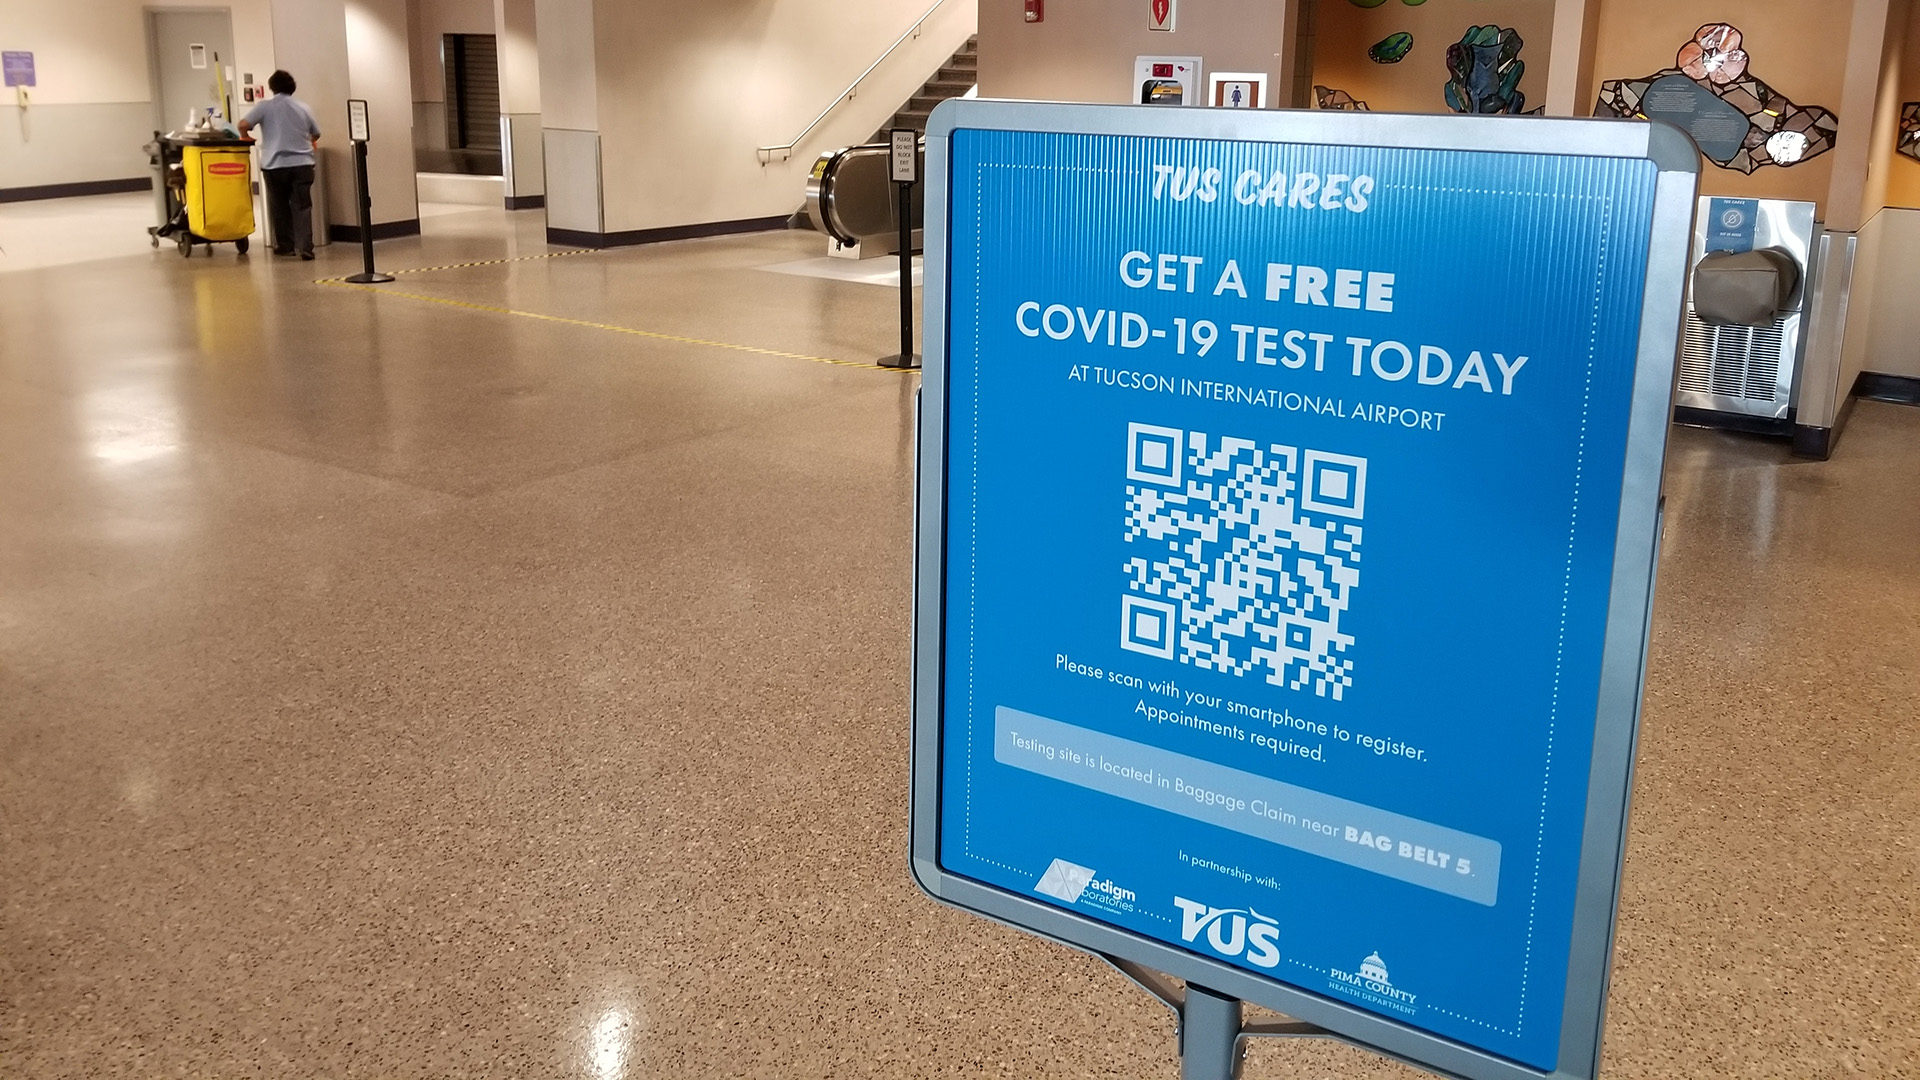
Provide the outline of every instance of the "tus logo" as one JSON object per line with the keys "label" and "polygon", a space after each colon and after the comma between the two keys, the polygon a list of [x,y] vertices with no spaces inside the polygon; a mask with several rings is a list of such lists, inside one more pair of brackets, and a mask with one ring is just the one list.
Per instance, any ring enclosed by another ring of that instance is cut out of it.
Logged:
{"label": "tus logo", "polygon": [[1221,909],[1176,896],[1174,902],[1182,912],[1182,939],[1190,944],[1196,942],[1204,932],[1207,945],[1214,951],[1229,957],[1243,958],[1255,966],[1273,968],[1280,962],[1278,946],[1279,927],[1276,921],[1249,909]]}

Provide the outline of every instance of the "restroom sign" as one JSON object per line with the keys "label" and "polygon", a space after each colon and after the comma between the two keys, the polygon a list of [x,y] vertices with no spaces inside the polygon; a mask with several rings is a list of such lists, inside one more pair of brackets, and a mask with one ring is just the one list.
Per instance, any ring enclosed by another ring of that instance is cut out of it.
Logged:
{"label": "restroom sign", "polygon": [[1152,31],[1172,32],[1176,29],[1177,7],[1177,0],[1148,0],[1149,15],[1148,29]]}
{"label": "restroom sign", "polygon": [[1658,537],[1662,477],[1699,156],[1683,134],[1662,124],[956,101],[936,109],[927,137],[927,270],[914,590],[912,868],[939,901],[1279,1011],[1359,1045],[1466,1080],[1593,1080],[1598,1062]]}

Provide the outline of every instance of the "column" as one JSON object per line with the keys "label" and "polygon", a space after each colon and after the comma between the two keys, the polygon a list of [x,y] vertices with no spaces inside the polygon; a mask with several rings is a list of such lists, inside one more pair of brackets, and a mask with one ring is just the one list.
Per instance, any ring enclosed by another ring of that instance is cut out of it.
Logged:
{"label": "column", "polygon": [[537,208],[545,205],[545,186],[541,104],[540,61],[536,21],[535,0],[494,0],[502,120],[503,190],[507,210]]}

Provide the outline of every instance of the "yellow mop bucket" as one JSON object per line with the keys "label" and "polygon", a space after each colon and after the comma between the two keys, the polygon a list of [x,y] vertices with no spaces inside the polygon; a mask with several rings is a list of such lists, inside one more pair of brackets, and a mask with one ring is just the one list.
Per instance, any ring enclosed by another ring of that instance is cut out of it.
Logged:
{"label": "yellow mop bucket", "polygon": [[187,146],[184,152],[183,169],[186,179],[185,199],[190,231],[198,237],[217,242],[237,241],[247,237],[254,231],[254,222],[249,149],[242,147],[209,147]]}

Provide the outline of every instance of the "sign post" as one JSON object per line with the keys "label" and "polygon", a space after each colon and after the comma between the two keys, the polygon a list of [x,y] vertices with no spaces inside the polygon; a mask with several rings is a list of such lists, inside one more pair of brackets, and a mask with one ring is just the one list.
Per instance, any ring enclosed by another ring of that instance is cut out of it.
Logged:
{"label": "sign post", "polygon": [[[1593,1080],[1598,1063],[1658,546],[1662,479],[1699,156],[1684,135],[1663,124],[950,101],[935,111],[927,140],[925,329],[916,534],[911,871],[934,899],[1102,956],[1180,1013],[1184,1077],[1229,1080],[1249,1036],[1332,1037],[1464,1080]],[[1243,1000],[1286,1014],[1286,1022],[1244,1023]]]}
{"label": "sign post", "polygon": [[348,103],[349,137],[353,146],[360,235],[363,258],[363,272],[347,277],[346,281],[359,284],[387,283],[395,280],[392,276],[377,272],[375,268],[371,216],[371,202],[367,161],[367,147],[370,140],[370,127],[366,100],[350,99]]}
{"label": "sign post", "polygon": [[912,223],[911,218],[913,187],[919,180],[919,133],[913,129],[890,129],[890,177],[896,185],[900,284],[900,351],[877,362],[882,367],[912,368],[921,366],[921,356],[913,351]]}

